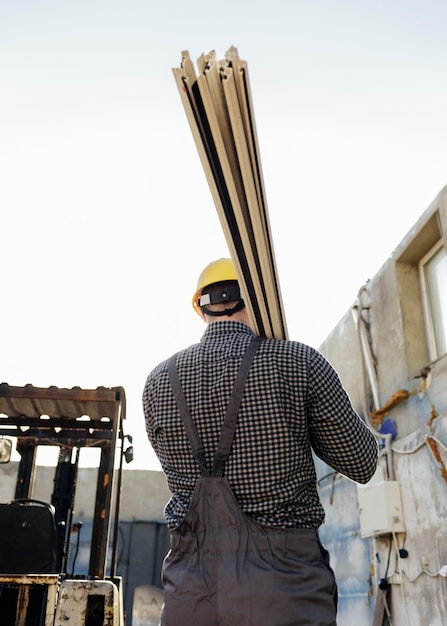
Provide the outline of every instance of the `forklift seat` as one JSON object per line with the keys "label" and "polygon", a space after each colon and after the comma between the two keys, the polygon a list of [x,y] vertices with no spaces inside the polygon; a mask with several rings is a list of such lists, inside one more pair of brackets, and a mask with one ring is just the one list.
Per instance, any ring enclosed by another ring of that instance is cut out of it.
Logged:
{"label": "forklift seat", "polygon": [[47,574],[56,573],[56,550],[57,546],[55,512],[53,505],[38,500],[28,499],[21,499],[6,503],[0,503],[0,574]]}

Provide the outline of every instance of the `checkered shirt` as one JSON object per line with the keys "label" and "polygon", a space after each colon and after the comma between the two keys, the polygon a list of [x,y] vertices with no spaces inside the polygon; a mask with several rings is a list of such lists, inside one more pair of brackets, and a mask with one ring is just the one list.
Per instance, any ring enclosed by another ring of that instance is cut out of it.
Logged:
{"label": "checkered shirt", "polygon": [[[238,417],[231,454],[225,469],[225,474],[242,511],[262,525],[286,528],[317,528],[324,520],[324,511],[319,499],[312,451],[335,470],[355,481],[365,483],[371,478],[376,468],[378,448],[375,437],[354,410],[337,374],[320,352],[299,342],[271,339],[266,339],[261,345],[250,369]],[[208,326],[200,342],[178,353],[176,363],[185,398],[202,440],[210,469],[219,438],[224,415],[242,357],[253,336],[251,329],[240,322],[218,321]],[[169,528],[176,528],[185,517],[196,481],[200,474],[199,467],[193,456],[170,383],[165,360],[148,375],[143,394],[143,404],[148,437],[167,477],[168,485],[173,495],[164,509]]]}

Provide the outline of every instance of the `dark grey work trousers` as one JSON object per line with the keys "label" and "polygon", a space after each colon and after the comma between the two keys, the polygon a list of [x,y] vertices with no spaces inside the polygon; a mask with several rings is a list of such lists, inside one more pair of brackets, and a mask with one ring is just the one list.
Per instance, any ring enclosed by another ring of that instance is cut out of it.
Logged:
{"label": "dark grey work trousers", "polygon": [[266,528],[249,519],[240,509],[225,478],[203,477],[198,480],[189,511],[181,526],[171,534],[171,549],[164,562],[162,571],[165,599],[160,626],[336,626],[337,590],[334,575],[330,567],[328,554],[321,544],[316,530]]}

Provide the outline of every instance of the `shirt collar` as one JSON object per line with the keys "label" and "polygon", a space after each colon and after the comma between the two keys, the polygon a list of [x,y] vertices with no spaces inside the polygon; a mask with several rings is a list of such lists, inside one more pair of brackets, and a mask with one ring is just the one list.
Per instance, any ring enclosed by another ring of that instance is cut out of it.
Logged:
{"label": "shirt collar", "polygon": [[210,338],[214,338],[232,334],[245,334],[253,336],[254,334],[251,328],[242,322],[224,320],[226,321],[217,321],[208,325],[202,337],[201,341],[204,341]]}

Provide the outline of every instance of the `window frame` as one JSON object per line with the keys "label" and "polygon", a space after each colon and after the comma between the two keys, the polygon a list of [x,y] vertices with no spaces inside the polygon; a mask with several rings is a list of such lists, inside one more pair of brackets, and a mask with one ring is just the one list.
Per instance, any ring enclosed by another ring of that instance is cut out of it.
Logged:
{"label": "window frame", "polygon": [[[441,354],[438,348],[439,339],[436,326],[434,319],[433,304],[433,300],[429,290],[426,272],[430,262],[439,251],[444,248],[444,240],[440,238],[419,261],[418,266],[422,297],[422,301],[425,324],[428,350],[431,363],[440,358],[447,353],[446,348]],[[447,326],[444,325],[444,334],[447,334]]]}

